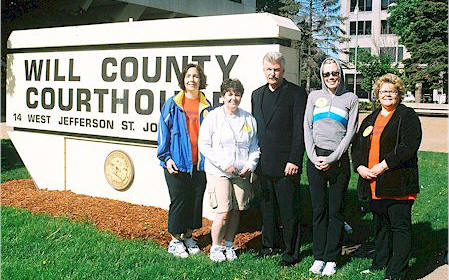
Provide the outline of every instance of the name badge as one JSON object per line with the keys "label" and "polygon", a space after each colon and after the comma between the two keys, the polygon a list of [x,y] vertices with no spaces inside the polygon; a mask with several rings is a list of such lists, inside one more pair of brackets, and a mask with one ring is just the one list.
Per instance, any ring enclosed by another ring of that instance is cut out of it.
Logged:
{"label": "name badge", "polygon": [[362,135],[364,136],[362,137],[368,137],[366,136],[370,135],[373,130],[373,126],[368,126],[368,128],[367,126],[365,130],[364,130]]}
{"label": "name badge", "polygon": [[327,105],[328,104],[328,100],[326,98],[322,97],[320,98],[318,98],[315,103],[315,106],[318,107],[323,107]]}

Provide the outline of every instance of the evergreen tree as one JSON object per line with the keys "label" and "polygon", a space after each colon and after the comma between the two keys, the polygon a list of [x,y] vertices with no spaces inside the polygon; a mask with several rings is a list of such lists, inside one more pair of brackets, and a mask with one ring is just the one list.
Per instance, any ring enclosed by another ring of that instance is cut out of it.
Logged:
{"label": "evergreen tree", "polygon": [[422,83],[427,84],[434,89],[442,88],[447,95],[448,81],[448,73],[447,69],[448,63],[448,26],[447,22],[448,8],[448,0],[397,0],[396,3],[389,8],[390,16],[388,21],[394,33],[401,37],[399,42],[404,45],[410,53],[411,57],[403,61],[405,68],[405,74],[413,84]]}
{"label": "evergreen tree", "polygon": [[268,12],[292,19],[301,31],[301,37],[299,41],[293,42],[292,47],[299,49],[300,82],[309,92],[311,88],[317,88],[321,87],[320,74],[319,72],[321,63],[326,56],[338,54],[338,48],[337,43],[348,40],[344,35],[344,31],[340,28],[340,24],[343,19],[339,15],[339,0],[282,0],[278,1],[262,0],[257,0],[257,7],[258,11]]}
{"label": "evergreen tree", "polygon": [[295,21],[295,16],[299,11],[299,4],[294,0],[257,0],[256,3],[256,10],[259,12],[266,12],[285,17],[287,17]]}
{"label": "evergreen tree", "polygon": [[340,7],[338,0],[300,0],[299,3],[301,7],[299,14],[299,20],[297,24],[303,35],[301,39],[300,46],[301,69],[303,69],[301,76],[301,80],[305,85],[307,92],[312,88],[317,88],[321,87],[320,74],[320,67],[321,63],[326,56],[338,54],[338,48],[336,44],[345,41],[344,32],[339,26],[342,19],[338,16]]}

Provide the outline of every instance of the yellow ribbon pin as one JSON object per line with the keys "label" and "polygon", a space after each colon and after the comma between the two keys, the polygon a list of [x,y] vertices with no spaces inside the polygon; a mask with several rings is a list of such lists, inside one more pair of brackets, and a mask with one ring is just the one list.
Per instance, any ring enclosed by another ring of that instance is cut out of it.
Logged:
{"label": "yellow ribbon pin", "polygon": [[365,130],[364,130],[362,135],[364,136],[362,137],[368,137],[366,136],[370,135],[373,130],[373,126],[368,126],[368,128],[367,126]]}
{"label": "yellow ribbon pin", "polygon": [[323,107],[327,105],[328,104],[328,100],[326,98],[322,97],[320,98],[318,98],[315,103],[315,106],[318,107]]}
{"label": "yellow ribbon pin", "polygon": [[244,128],[247,132],[247,133],[251,133],[252,129],[251,128],[246,121],[245,119],[245,123]]}

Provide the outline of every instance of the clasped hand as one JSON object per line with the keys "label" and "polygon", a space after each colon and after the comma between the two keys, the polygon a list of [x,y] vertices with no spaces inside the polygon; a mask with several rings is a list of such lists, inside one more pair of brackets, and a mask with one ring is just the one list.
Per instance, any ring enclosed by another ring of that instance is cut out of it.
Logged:
{"label": "clasped hand", "polygon": [[235,175],[237,175],[241,177],[242,178],[244,178],[251,173],[251,169],[247,168],[248,167],[243,168],[240,172],[233,166],[231,166],[226,169],[225,168],[225,172]]}
{"label": "clasped hand", "polygon": [[329,169],[330,167],[330,166],[326,161],[327,157],[322,156],[318,156],[317,159],[317,164],[316,162],[315,166],[318,170],[325,171]]}
{"label": "clasped hand", "polygon": [[371,180],[375,178],[383,173],[388,169],[388,165],[386,163],[384,159],[383,161],[375,165],[370,169],[365,166],[362,165],[357,168],[357,171],[363,179]]}

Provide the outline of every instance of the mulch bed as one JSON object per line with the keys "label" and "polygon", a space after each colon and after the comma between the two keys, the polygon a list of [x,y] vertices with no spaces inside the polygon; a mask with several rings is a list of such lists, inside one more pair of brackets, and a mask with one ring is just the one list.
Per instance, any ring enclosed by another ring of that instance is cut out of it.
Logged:
{"label": "mulch bed", "polygon": [[[167,247],[171,237],[167,230],[167,222],[168,212],[160,208],[131,204],[126,202],[77,194],[70,191],[51,191],[37,188],[31,179],[25,180],[14,180],[1,184],[1,205],[3,205],[25,209],[33,213],[46,213],[55,217],[63,216],[75,221],[87,221],[93,223],[99,230],[111,232],[123,238],[134,239],[150,239],[162,246]],[[257,249],[261,247],[260,216],[255,210],[242,211],[239,232],[236,236],[234,246],[242,250]],[[211,241],[210,231],[211,221],[203,217],[203,227],[194,233],[199,245],[205,252],[209,252]]]}

